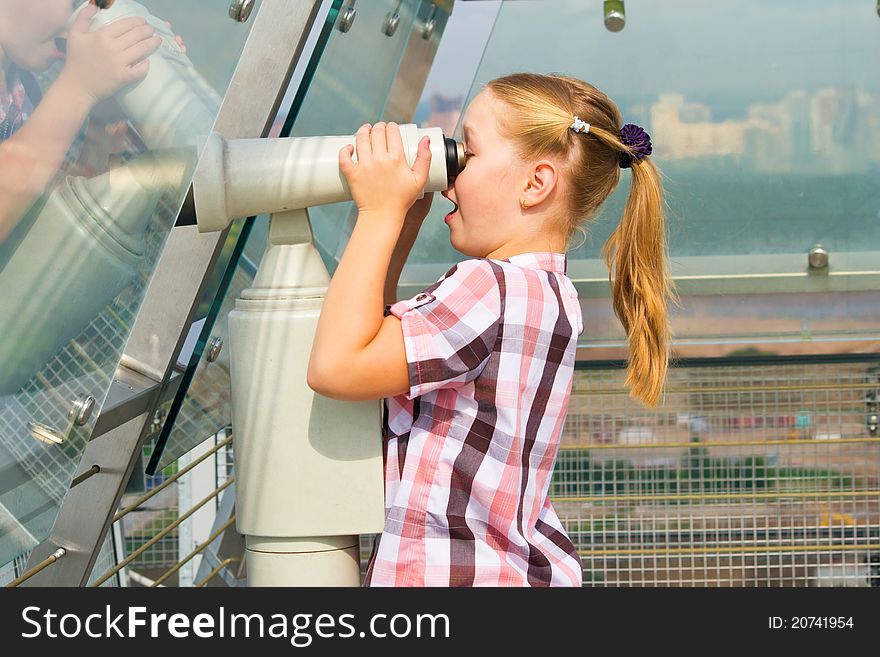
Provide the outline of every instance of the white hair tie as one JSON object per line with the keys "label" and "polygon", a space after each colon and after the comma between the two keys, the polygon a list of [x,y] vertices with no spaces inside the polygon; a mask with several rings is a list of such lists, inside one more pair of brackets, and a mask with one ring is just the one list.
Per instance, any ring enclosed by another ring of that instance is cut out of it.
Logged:
{"label": "white hair tie", "polygon": [[573,124],[569,127],[576,133],[580,132],[589,133],[590,124],[583,121],[579,119],[579,117],[575,115]]}

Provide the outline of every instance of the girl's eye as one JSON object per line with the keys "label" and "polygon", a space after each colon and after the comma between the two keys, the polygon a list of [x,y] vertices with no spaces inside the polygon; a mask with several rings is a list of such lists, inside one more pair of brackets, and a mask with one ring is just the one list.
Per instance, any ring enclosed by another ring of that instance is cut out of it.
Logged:
{"label": "girl's eye", "polygon": [[465,155],[466,157],[470,157],[474,155],[474,154],[469,151],[465,150]]}

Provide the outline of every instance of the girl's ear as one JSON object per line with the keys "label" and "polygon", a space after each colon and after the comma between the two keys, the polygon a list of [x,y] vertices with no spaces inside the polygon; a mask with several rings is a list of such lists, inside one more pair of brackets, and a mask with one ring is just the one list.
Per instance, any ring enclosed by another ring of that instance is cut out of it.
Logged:
{"label": "girl's ear", "polygon": [[534,206],[546,199],[552,192],[558,181],[558,172],[555,165],[550,160],[540,160],[532,169],[523,189],[523,196],[529,206]]}

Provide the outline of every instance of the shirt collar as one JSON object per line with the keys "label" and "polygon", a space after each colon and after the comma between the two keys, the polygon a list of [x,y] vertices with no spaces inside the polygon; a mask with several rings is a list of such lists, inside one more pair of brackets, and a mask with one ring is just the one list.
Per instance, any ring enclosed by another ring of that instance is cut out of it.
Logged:
{"label": "shirt collar", "polygon": [[565,274],[567,265],[567,257],[565,253],[551,252],[529,252],[511,256],[503,260],[516,265],[536,269],[540,269]]}

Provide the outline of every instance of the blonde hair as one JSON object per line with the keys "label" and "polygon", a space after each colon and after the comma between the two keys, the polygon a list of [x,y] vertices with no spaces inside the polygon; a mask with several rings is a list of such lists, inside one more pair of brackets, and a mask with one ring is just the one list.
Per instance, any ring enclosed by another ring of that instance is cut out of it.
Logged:
{"label": "blonde hair", "polygon": [[[498,116],[500,134],[511,141],[520,158],[526,162],[548,157],[559,163],[561,183],[566,191],[567,206],[561,216],[554,219],[555,227],[570,241],[572,234],[592,217],[620,182],[620,157],[633,151],[619,140],[622,123],[619,109],[603,92],[582,80],[558,74],[515,73],[489,81],[485,86],[494,98],[505,104],[504,116]],[[620,222],[603,246],[601,254],[608,266],[614,312],[626,330],[629,348],[625,385],[630,388],[630,397],[649,407],[654,407],[663,392],[671,349],[671,332],[666,301],[679,302],[674,283],[667,273],[664,227],[664,202],[659,170],[648,157],[637,159],[633,156],[631,189]],[[570,131],[575,115],[591,125],[587,134]]]}

